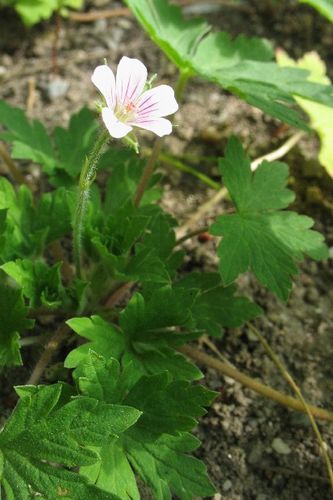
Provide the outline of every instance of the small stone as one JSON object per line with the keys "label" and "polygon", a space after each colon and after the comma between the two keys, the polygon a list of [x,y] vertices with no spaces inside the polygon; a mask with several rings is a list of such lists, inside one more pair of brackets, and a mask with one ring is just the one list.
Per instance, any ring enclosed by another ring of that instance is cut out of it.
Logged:
{"label": "small stone", "polygon": [[53,79],[45,86],[45,91],[47,96],[49,100],[53,100],[64,95],[67,91],[69,87],[69,83],[65,80],[59,77],[57,77]]}
{"label": "small stone", "polygon": [[281,438],[277,437],[276,439],[275,437],[271,445],[274,451],[279,454],[286,455],[291,453],[291,449],[290,448]]}
{"label": "small stone", "polygon": [[259,464],[262,458],[263,450],[261,446],[262,445],[255,445],[250,452],[247,459],[250,464],[253,465]]}
{"label": "small stone", "polygon": [[232,482],[229,480],[227,480],[223,483],[222,488],[224,492],[225,492],[229,491],[232,487]]}

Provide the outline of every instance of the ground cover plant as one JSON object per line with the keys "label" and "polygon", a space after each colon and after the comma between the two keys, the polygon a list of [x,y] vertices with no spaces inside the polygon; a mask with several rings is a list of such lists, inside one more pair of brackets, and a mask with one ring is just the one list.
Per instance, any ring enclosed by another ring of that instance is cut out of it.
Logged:
{"label": "ground cover plant", "polygon": [[[242,35],[233,40],[226,32],[216,32],[202,19],[185,19],[179,8],[164,1],[127,0],[127,4],[145,31],[178,69],[175,92],[139,60],[125,55],[118,61],[108,60],[91,70],[92,85],[96,86],[97,107],[85,108],[71,116],[68,126],[48,130],[40,120],[30,120],[24,111],[0,100],[1,154],[11,174],[0,178],[0,248],[1,268],[0,313],[0,363],[6,369],[23,363],[26,345],[45,343],[45,349],[25,385],[15,387],[19,401],[0,432],[0,479],[5,498],[139,498],[143,482],[157,499],[211,497],[216,490],[202,462],[192,455],[200,443],[191,431],[218,394],[205,388],[197,362],[210,365],[212,360],[193,347],[192,341],[208,337],[220,338],[224,328],[241,326],[264,314],[262,308],[237,292],[237,278],[250,270],[259,282],[282,301],[287,301],[300,263],[307,257],[320,261],[329,258],[324,238],[312,228],[313,220],[290,209],[294,195],[288,184],[288,165],[277,160],[252,161],[238,137],[231,136],[217,165],[221,178],[216,187],[219,195],[229,196],[233,208],[218,215],[208,228],[202,226],[194,232],[205,238],[215,238],[219,265],[214,272],[187,272],[182,244],[194,234],[181,227],[158,203],[163,193],[163,177],[155,170],[164,140],[177,125],[177,112],[189,82],[196,78],[206,79],[283,122],[309,133],[310,126],[297,104],[305,101],[333,108],[333,87],[326,82],[310,81],[308,72],[293,65],[279,66],[267,41]],[[257,330],[251,326],[296,393],[295,399],[254,382],[221,362],[216,364],[217,369],[281,403],[308,414],[317,437],[331,483],[332,477],[329,454],[314,419],[333,420],[330,412],[307,404],[298,388]],[[57,383],[39,384],[42,375],[53,354],[64,363]],[[26,164],[35,163],[43,173],[38,186],[23,174]],[[140,128],[157,137],[148,159],[142,152],[143,135]],[[53,330],[48,337],[42,330],[43,317],[53,316]],[[209,179],[194,170],[198,178]]]}

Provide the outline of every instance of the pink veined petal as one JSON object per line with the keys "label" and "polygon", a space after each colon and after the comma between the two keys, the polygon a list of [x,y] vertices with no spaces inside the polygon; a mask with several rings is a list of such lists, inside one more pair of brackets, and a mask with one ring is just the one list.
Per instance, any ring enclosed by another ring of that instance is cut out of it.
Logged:
{"label": "pink veined petal", "polygon": [[172,132],[172,125],[170,121],[164,118],[154,118],[150,119],[140,121],[140,120],[131,123],[131,125],[144,129],[148,130],[153,132],[160,137],[168,135]]}
{"label": "pink veined petal", "polygon": [[139,119],[147,119],[165,116],[175,113],[178,109],[178,105],[175,98],[173,89],[167,85],[161,85],[146,91],[142,94],[137,103],[138,117]]}
{"label": "pink veined petal", "polygon": [[123,123],[119,121],[110,108],[102,108],[102,118],[107,129],[112,137],[117,138],[121,138],[125,136],[132,130],[132,126]]}
{"label": "pink veined petal", "polygon": [[107,104],[111,109],[114,109],[116,104],[116,89],[115,78],[113,73],[111,69],[106,65],[99,65],[94,71],[92,75],[91,79],[93,83],[98,89],[104,97]]}
{"label": "pink veined petal", "polygon": [[147,69],[143,63],[137,59],[129,58],[125,56],[121,58],[121,59],[118,65],[116,77],[116,87],[117,101],[118,105],[126,105],[127,103],[135,101],[141,94],[147,79]]}

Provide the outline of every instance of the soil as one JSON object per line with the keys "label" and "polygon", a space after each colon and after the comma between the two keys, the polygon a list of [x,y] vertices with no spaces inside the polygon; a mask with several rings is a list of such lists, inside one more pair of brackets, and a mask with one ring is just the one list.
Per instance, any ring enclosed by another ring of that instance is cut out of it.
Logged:
{"label": "soil", "polygon": [[[206,385],[221,393],[196,430],[203,443],[197,454],[204,460],[218,491],[214,499],[248,500],[323,500],[331,498],[324,465],[308,419],[255,394],[228,378],[223,379],[213,371],[203,367]],[[123,54],[142,59],[151,71],[159,74],[159,80],[174,83],[176,75],[175,69],[139,28],[132,17],[122,17],[86,24],[62,21],[59,42],[59,76],[52,74],[52,46],[54,35],[54,22],[44,23],[27,31],[10,10],[0,12],[0,98],[24,108],[30,105],[30,117],[42,119],[48,127],[66,124],[70,115],[85,105],[92,106],[97,94],[90,82],[91,71],[106,57],[113,66]],[[324,263],[306,261],[302,266],[287,304],[283,304],[259,285],[251,275],[242,276],[239,281],[240,292],[251,298],[264,309],[265,315],[254,322],[298,383],[308,402],[332,409],[333,371],[333,316],[332,259]],[[228,136],[232,133],[239,136],[253,158],[277,148],[292,131],[216,86],[194,80],[188,87],[173,136],[168,139],[167,146],[172,154],[180,156],[209,157],[222,155]],[[296,58],[309,50],[317,50],[327,64],[329,73],[333,78],[333,26],[309,8],[294,1],[250,1],[224,7],[202,1],[198,8],[216,28],[228,30],[233,36],[240,33],[266,37]],[[285,158],[292,171],[290,182],[297,193],[295,208],[315,218],[316,228],[326,236],[329,247],[333,248],[333,182],[316,162],[318,143],[315,137],[307,136]],[[284,381],[251,332],[245,328],[227,330],[221,340],[215,341],[216,347],[238,369],[284,392],[289,392]],[[183,222],[215,192],[196,179],[167,165],[161,165],[165,175],[164,207]],[[195,238],[186,242],[186,269],[215,270],[217,265],[214,241],[201,242]],[[13,384],[25,383],[31,365],[21,369],[8,371],[2,376],[4,417],[16,401],[11,388]],[[328,447],[333,448],[333,429],[326,423],[318,423]],[[216,163],[206,162],[199,167],[218,181]],[[203,225],[229,204],[223,201],[222,206],[214,207],[199,224]],[[96,0],[89,7],[109,8],[109,1]],[[35,99],[32,105],[30,88],[34,88]],[[51,96],[58,90],[59,97]],[[141,498],[150,498],[144,492]]]}

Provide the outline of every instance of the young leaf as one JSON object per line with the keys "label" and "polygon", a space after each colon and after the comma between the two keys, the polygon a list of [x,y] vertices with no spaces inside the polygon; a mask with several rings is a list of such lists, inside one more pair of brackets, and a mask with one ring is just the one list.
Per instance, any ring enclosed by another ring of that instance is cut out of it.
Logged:
{"label": "young leaf", "polygon": [[126,0],[126,2],[151,38],[181,70],[189,75],[197,75],[214,82],[245,100],[250,104],[279,119],[297,127],[307,129],[306,125],[297,111],[290,108],[290,104],[295,103],[293,95],[297,95],[314,101],[323,103],[333,107],[333,91],[332,86],[313,84],[307,81],[308,73],[294,68],[279,68],[275,63],[271,62],[273,55],[271,48],[265,40],[241,36],[232,41],[226,33],[208,33],[212,27],[200,19],[193,19],[186,21],[182,16],[180,8],[169,4],[167,0],[153,0],[148,3],[144,0]]}
{"label": "young leaf", "polygon": [[20,354],[19,338],[21,333],[28,329],[32,328],[33,324],[32,320],[27,319],[28,309],[25,307],[21,290],[15,290],[0,283],[0,366],[20,365],[22,362]]}
{"label": "young leaf", "polygon": [[76,369],[74,374],[81,392],[89,397],[93,394],[103,401],[113,404],[118,401],[141,409],[142,415],[133,428],[133,432],[129,429],[115,442],[108,444],[97,450],[101,459],[97,464],[81,468],[81,472],[102,489],[118,495],[122,499],[140,499],[134,474],[139,475],[144,482],[152,488],[156,499],[171,498],[172,492],[182,499],[189,499],[197,495],[207,496],[214,493],[214,489],[209,481],[203,463],[186,454],[197,448],[199,441],[182,429],[191,429],[196,422],[196,418],[204,413],[203,407],[212,401],[214,394],[200,386],[191,386],[187,382],[171,381],[166,373],[143,378],[133,385],[133,376],[131,366],[121,373],[119,365],[115,360],[107,360],[91,351],[85,362]]}
{"label": "young leaf", "polygon": [[53,308],[57,308],[61,305],[64,292],[61,282],[60,270],[61,264],[57,264],[51,267],[41,261],[33,261],[26,259],[18,259],[15,261],[9,261],[0,267],[19,284],[22,289],[24,296],[28,298],[30,307],[35,308],[42,306]]}
{"label": "young leaf", "polygon": [[288,166],[279,162],[269,163],[265,160],[253,174],[250,163],[237,138],[231,138],[228,144],[225,158],[219,162],[222,176],[237,210],[235,214],[220,216],[211,228],[211,234],[223,237],[218,249],[220,260],[220,271],[223,281],[227,285],[233,282],[239,274],[251,269],[259,280],[283,300],[287,300],[292,283],[292,276],[298,272],[297,265],[307,255],[318,260],[327,257],[327,249],[320,234],[310,229],[313,223],[311,218],[287,211],[282,211],[294,198],[293,193],[286,188]]}
{"label": "young leaf", "polygon": [[52,386],[26,386],[17,388],[20,400],[15,410],[0,434],[0,447],[3,458],[3,474],[1,478],[2,486],[9,500],[23,499],[38,495],[45,495],[45,498],[59,498],[65,496],[74,500],[84,500],[89,497],[104,500],[119,498],[110,493],[100,490],[86,481],[84,477],[67,469],[74,467],[91,465],[99,460],[98,454],[87,446],[99,446],[114,439],[119,434],[135,423],[140,415],[139,411],[133,408],[100,402],[93,398],[79,397],[62,405],[64,385],[57,384]]}

